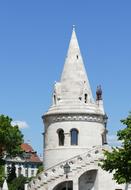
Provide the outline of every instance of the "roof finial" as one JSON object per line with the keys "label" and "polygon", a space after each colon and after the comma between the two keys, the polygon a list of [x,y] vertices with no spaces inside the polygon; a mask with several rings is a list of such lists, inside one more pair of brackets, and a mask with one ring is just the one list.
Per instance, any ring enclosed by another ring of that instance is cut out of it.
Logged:
{"label": "roof finial", "polygon": [[98,87],[97,85],[96,95],[96,99],[97,101],[102,100],[102,92],[101,85],[99,85]]}
{"label": "roof finial", "polygon": [[75,31],[75,25],[73,25],[73,31]]}

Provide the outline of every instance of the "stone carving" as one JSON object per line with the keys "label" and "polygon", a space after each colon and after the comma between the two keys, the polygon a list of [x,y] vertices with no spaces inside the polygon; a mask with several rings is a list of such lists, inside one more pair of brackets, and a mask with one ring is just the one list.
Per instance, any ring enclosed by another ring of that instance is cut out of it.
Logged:
{"label": "stone carving", "polygon": [[98,115],[94,114],[95,115],[91,114],[93,115],[87,114],[77,114],[79,115],[73,114],[68,115],[70,114],[58,114],[60,115],[56,114],[53,114],[49,116],[46,116],[46,124],[47,122],[49,126],[50,123],[58,122],[69,121],[83,121],[94,122],[103,123],[104,121],[104,120],[102,115]]}

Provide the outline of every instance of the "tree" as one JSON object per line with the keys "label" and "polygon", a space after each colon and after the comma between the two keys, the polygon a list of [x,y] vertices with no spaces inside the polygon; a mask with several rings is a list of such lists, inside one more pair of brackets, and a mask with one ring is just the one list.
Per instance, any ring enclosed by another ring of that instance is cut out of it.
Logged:
{"label": "tree", "polygon": [[21,148],[20,146],[23,142],[23,136],[17,125],[16,126],[12,126],[11,121],[12,123],[12,119],[7,116],[1,115],[0,116],[0,159],[2,159],[5,154],[11,156],[15,156],[21,152]]}
{"label": "tree", "polygon": [[27,178],[22,175],[20,175],[20,176],[14,179],[13,179],[9,185],[9,190],[24,190],[24,186],[27,180]]}
{"label": "tree", "polygon": [[37,174],[38,174],[42,172],[43,170],[44,172],[44,167],[45,166],[41,165],[38,167]]}
{"label": "tree", "polygon": [[20,146],[23,142],[23,136],[17,125],[16,126],[12,126],[11,121],[12,123],[12,119],[7,116],[1,115],[0,116],[0,183],[4,182],[3,181],[4,173],[4,163],[5,165],[4,159],[5,155],[8,156],[13,157],[21,153],[22,153],[21,147]]}
{"label": "tree", "polygon": [[0,165],[0,187],[1,187],[4,181],[4,178],[3,177],[5,176],[5,172],[4,165]]}
{"label": "tree", "polygon": [[119,139],[122,143],[121,147],[112,148],[112,152],[106,151],[104,152],[105,158],[100,165],[105,170],[111,173],[112,171],[113,173],[113,177],[117,182],[119,184],[126,183],[130,183],[131,181],[131,113],[129,113],[128,117],[125,119],[121,120],[121,123],[127,126],[123,129],[118,131],[117,133],[118,141]]}

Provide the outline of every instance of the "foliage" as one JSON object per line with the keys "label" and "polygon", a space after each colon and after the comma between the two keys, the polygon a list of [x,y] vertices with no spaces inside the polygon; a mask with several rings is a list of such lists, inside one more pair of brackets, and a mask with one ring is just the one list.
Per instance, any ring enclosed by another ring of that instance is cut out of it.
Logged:
{"label": "foliage", "polygon": [[20,146],[23,142],[23,136],[17,125],[13,127],[11,124],[12,120],[12,119],[7,116],[1,115],[0,116],[0,158],[3,158],[4,154],[6,153],[6,154],[11,156],[15,156],[21,152],[21,150]]}
{"label": "foliage", "polygon": [[38,174],[43,171],[44,171],[44,169],[43,165],[41,165],[38,167],[37,174]]}
{"label": "foliage", "polygon": [[22,175],[20,175],[20,176],[12,180],[9,185],[9,190],[24,190],[24,184],[25,184],[27,179],[25,179],[27,178]]}
{"label": "foliage", "polygon": [[100,164],[103,169],[111,173],[111,172],[115,173],[113,174],[113,178],[120,184],[125,183],[130,183],[131,181],[131,112],[128,117],[126,119],[122,120],[121,121],[122,124],[127,126],[123,129],[118,131],[117,134],[118,140],[121,140],[122,144],[121,147],[119,147],[113,148],[112,152],[105,151],[105,158],[102,162],[102,164]]}
{"label": "foliage", "polygon": [[4,181],[5,172],[4,165],[0,165],[0,187],[1,187]]}
{"label": "foliage", "polygon": [[5,176],[4,171],[4,166],[5,162],[4,159],[5,155],[11,157],[13,157],[21,153],[22,153],[21,147],[20,146],[23,142],[23,136],[17,125],[16,126],[12,126],[11,121],[12,123],[12,119],[7,116],[1,115],[0,116],[0,186],[3,182],[3,180]]}

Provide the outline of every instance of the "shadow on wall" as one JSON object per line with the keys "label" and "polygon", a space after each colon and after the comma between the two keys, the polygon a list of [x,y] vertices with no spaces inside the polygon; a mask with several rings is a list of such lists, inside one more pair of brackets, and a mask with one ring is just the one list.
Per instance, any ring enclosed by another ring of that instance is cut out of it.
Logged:
{"label": "shadow on wall", "polygon": [[96,186],[96,180],[97,174],[97,170],[91,170],[89,171],[88,171],[82,174],[79,178],[79,189],[82,190],[94,190]]}

